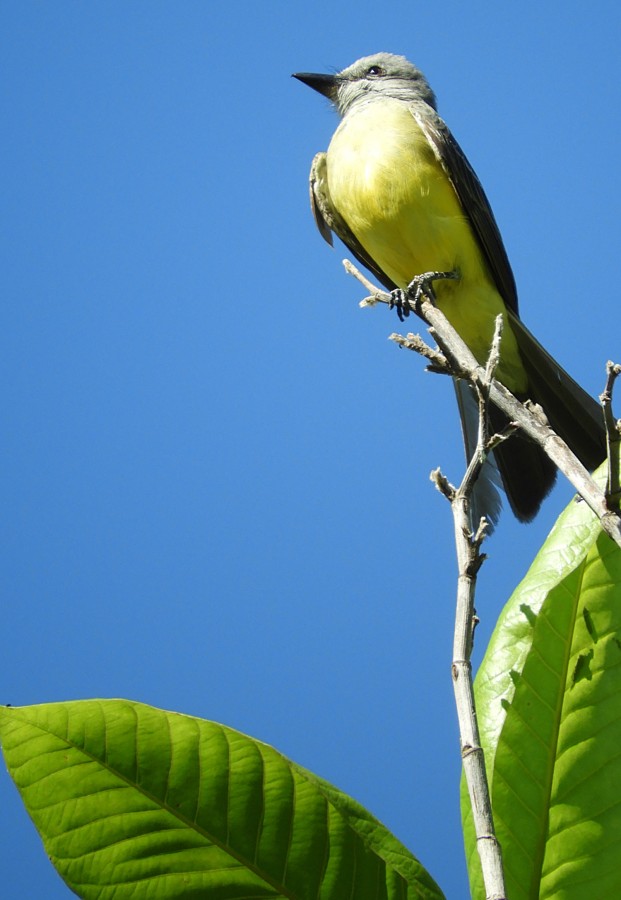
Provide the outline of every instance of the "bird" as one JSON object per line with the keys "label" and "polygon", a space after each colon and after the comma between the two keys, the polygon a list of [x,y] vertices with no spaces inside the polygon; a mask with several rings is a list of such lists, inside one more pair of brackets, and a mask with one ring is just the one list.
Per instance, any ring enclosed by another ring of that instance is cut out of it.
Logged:
{"label": "bird", "polygon": [[[458,278],[434,283],[435,302],[482,365],[487,361],[497,316],[502,315],[503,325],[500,359],[495,377],[520,400],[539,404],[551,426],[590,471],[597,467],[606,456],[605,428],[599,404],[573,380],[527,329],[519,317],[516,283],[494,214],[477,175],[437,109],[436,97],[423,73],[404,56],[381,52],[360,59],[336,74],[300,72],[292,76],[329,99],[341,118],[326,152],[316,154],[311,165],[310,184],[311,208],[320,234],[331,245],[333,232],[388,291],[405,290],[416,277],[429,272],[455,272]],[[496,446],[488,458],[475,488],[473,508],[494,527],[500,512],[499,482],[518,521],[531,522],[555,482],[556,468],[543,449],[519,430]],[[467,458],[477,445],[478,409],[474,390],[462,380],[454,379]],[[493,406],[488,415],[494,432],[502,432],[509,420]]]}

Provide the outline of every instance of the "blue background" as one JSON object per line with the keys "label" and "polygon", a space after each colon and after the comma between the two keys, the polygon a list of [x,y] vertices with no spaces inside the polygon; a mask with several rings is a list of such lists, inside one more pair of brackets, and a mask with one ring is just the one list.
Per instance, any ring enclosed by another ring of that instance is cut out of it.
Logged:
{"label": "blue background", "polygon": [[[312,155],[327,145],[336,120],[326,101],[290,77],[290,72],[335,70],[377,49],[407,54],[425,71],[439,98],[440,110],[470,158],[492,202],[517,277],[523,320],[593,394],[603,389],[605,360],[621,358],[617,329],[619,234],[619,4],[563,2],[507,4],[332,2],[38,2],[0,4],[2,223],[0,378],[2,385],[2,643],[0,702],[22,705],[67,699],[122,696],[212,719],[255,735],[344,789],[377,815],[425,864],[451,899],[468,895],[458,808],[459,750],[450,676],[455,570],[451,510],[427,479],[438,464],[456,482],[464,467],[451,385],[385,339],[400,324],[385,308],[358,310],[364,290],[341,269],[342,247],[331,252],[319,237],[308,209],[307,176]],[[480,658],[498,613],[572,491],[564,484],[552,494],[534,525],[521,527],[506,511],[479,579],[476,661]],[[50,865],[9,777],[0,773],[0,859],[4,897],[66,898],[70,894]]]}

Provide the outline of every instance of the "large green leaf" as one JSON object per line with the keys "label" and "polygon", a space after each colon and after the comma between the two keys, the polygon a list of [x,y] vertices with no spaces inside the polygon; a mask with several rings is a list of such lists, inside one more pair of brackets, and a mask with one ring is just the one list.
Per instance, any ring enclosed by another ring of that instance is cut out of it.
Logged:
{"label": "large green leaf", "polygon": [[82,898],[158,898],[213,898],[219,900],[263,898],[307,898],[363,900],[440,900],[444,895],[411,853],[362,807],[330,785],[291,762],[269,746],[218,724],[124,700],[93,700],[0,710],[0,730],[6,762],[52,861],[70,888]]}
{"label": "large green leaf", "polygon": [[[502,613],[476,681],[477,709],[488,771],[492,784],[492,802],[497,833],[503,849],[508,895],[512,900],[584,900],[621,896],[621,622],[621,551],[600,529],[596,520],[584,503],[572,503],[560,518],[523,582],[519,585]],[[485,897],[466,797],[462,791],[466,845],[473,897]]]}

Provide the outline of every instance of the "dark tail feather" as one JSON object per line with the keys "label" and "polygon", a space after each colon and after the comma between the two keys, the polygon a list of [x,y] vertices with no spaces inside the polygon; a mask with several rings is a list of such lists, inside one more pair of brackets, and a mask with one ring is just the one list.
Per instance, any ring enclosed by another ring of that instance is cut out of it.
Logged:
{"label": "dark tail feather", "polygon": [[[519,399],[530,399],[541,405],[553,429],[569,446],[587,469],[594,470],[606,456],[606,443],[602,412],[597,402],[589,395],[566,373],[517,318],[511,315],[510,324],[516,338],[529,383],[528,395]],[[557,469],[540,447],[518,432],[495,449],[496,460],[509,502],[516,517],[522,521],[529,521],[535,516],[542,502],[554,483]],[[501,412],[493,408],[491,412],[491,425],[494,430],[502,429],[506,421]]]}
{"label": "dark tail feather", "polygon": [[587,469],[594,470],[606,457],[606,442],[602,410],[598,403],[577,384],[539,343],[518,318],[510,315],[510,324],[517,340],[520,353],[529,381],[529,396],[543,407],[551,426],[569,446]]}

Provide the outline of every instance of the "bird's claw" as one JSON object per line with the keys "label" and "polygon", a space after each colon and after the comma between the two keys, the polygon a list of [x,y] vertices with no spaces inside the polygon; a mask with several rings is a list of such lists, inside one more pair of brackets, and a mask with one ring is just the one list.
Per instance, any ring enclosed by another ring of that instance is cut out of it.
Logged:
{"label": "bird's claw", "polygon": [[409,316],[411,307],[408,292],[401,289],[395,289],[390,292],[389,310],[390,309],[396,308],[399,319],[402,322]]}
{"label": "bird's claw", "polygon": [[390,292],[390,298],[389,309],[396,308],[400,321],[408,317],[411,311],[416,312],[423,296],[434,302],[435,294],[433,290],[433,282],[437,280],[457,280],[460,276],[456,270],[451,271],[432,271],[424,273],[413,278],[406,289],[396,289]]}

